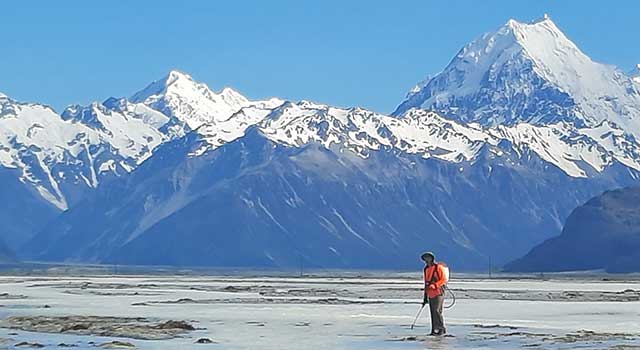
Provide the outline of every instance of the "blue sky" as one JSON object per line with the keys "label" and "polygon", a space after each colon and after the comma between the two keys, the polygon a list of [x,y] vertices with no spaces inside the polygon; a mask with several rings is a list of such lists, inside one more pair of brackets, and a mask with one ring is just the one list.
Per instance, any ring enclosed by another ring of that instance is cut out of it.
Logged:
{"label": "blue sky", "polygon": [[0,57],[0,91],[18,100],[42,102],[53,106],[58,110],[71,103],[85,104],[112,96],[128,96],[174,68],[184,71],[216,90],[229,86],[254,99],[276,96],[293,100],[304,99],[341,106],[361,106],[381,112],[390,112],[403,98],[407,90],[426,76],[440,71],[463,45],[483,33],[497,28],[511,18],[526,22],[540,17],[546,12],[567,35],[595,60],[616,65],[626,71],[640,61],[640,46],[638,42],[640,1],[548,1],[474,0],[364,1],[284,1],[102,1],[14,1],[3,2],[0,8],[0,31],[2,38]]}

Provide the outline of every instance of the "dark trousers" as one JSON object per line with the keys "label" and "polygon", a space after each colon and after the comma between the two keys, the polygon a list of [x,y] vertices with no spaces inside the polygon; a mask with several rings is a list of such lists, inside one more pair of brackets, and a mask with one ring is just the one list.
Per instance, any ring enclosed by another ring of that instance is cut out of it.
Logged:
{"label": "dark trousers", "polygon": [[444,296],[441,295],[428,299],[431,319],[432,333],[437,332],[446,332],[443,315]]}

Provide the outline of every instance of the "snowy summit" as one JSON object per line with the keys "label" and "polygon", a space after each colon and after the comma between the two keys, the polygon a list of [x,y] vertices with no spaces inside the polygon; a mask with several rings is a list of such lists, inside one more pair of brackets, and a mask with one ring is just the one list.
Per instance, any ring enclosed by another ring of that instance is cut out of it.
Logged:
{"label": "snowy summit", "polygon": [[218,93],[214,92],[205,85],[194,81],[190,75],[174,70],[163,78],[154,82],[130,98],[131,103],[142,103],[164,113],[174,116],[188,125],[191,129],[195,129],[207,122],[223,120],[250,102],[246,98],[231,88],[226,88]]}
{"label": "snowy summit", "polygon": [[606,120],[621,126],[636,136],[640,135],[640,92],[628,76],[611,66],[594,62],[571,41],[564,34],[549,17],[528,24],[511,20],[494,32],[487,33],[462,48],[451,62],[442,72],[426,82],[402,103],[393,114],[399,115],[414,107],[430,109],[464,122],[478,122],[486,126],[509,125],[523,121],[535,124],[546,124],[563,121],[582,127],[586,126],[593,127]]}

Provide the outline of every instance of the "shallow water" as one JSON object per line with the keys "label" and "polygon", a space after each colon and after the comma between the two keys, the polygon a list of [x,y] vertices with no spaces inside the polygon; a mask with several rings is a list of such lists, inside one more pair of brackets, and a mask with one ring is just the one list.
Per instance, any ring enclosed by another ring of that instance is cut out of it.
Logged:
{"label": "shallow water", "polygon": [[[43,344],[46,349],[59,349],[59,343],[78,345],[74,349],[96,349],[97,345],[116,340],[132,343],[139,349],[200,349],[204,347],[223,349],[284,349],[296,344],[295,349],[510,349],[524,347],[550,349],[608,349],[620,345],[640,347],[640,302],[632,301],[635,294],[629,291],[640,291],[640,284],[634,281],[557,280],[543,281],[465,279],[452,281],[451,288],[461,296],[445,315],[451,337],[441,338],[424,337],[430,331],[427,309],[414,330],[409,329],[419,305],[421,283],[418,276],[414,279],[404,277],[368,278],[201,277],[169,276],[97,276],[87,277],[0,277],[0,293],[26,298],[6,298],[0,301],[0,318],[19,315],[36,316],[84,315],[91,316],[144,317],[152,321],[186,320],[198,328],[178,338],[165,340],[150,340],[69,334],[40,333],[0,328],[1,346],[12,349],[21,341]],[[598,295],[621,296],[613,302],[598,301]],[[217,343],[204,345],[193,343],[200,338],[208,338]],[[566,299],[565,291],[582,292]],[[587,329],[596,333],[570,334]]]}

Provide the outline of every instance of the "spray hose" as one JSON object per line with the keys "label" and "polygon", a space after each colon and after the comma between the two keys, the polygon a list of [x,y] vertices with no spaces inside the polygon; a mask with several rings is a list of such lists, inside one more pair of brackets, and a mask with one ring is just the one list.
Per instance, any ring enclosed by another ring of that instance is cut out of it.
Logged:
{"label": "spray hose", "polygon": [[444,285],[443,288],[445,290],[451,295],[452,299],[452,301],[450,305],[445,305],[444,307],[445,309],[449,309],[453,307],[454,306],[456,302],[456,298],[454,293],[452,291],[448,286]]}
{"label": "spray hose", "polygon": [[[453,307],[455,305],[456,301],[456,297],[452,290],[446,285],[443,285],[442,288],[444,291],[448,292],[451,297],[452,302],[451,303],[451,304],[443,306],[444,309],[449,309]],[[445,294],[444,292],[443,295]]]}

